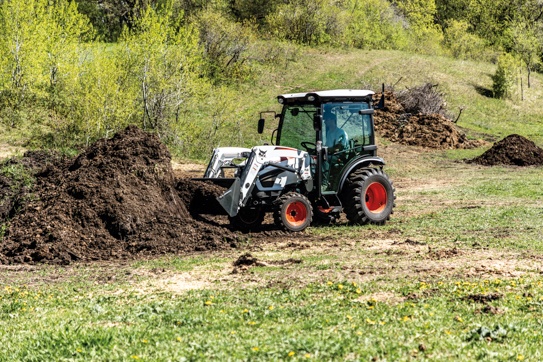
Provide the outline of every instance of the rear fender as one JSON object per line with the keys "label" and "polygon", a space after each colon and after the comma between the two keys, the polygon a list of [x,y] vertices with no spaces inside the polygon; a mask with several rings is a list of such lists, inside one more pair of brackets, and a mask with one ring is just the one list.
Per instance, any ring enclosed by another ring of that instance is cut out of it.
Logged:
{"label": "rear fender", "polygon": [[356,160],[346,168],[340,180],[339,188],[338,193],[341,193],[344,187],[348,177],[352,172],[360,168],[368,167],[372,165],[376,165],[381,167],[385,165],[385,161],[382,158],[374,156],[375,157],[366,157]]}

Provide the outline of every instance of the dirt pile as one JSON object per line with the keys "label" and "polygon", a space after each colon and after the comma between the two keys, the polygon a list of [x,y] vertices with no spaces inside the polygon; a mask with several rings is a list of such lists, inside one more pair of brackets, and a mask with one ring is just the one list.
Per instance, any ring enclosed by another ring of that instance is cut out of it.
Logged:
{"label": "dirt pile", "polygon": [[[110,139],[99,140],[76,158],[55,159],[45,165],[31,154],[24,157],[22,162],[32,165],[28,169],[36,180],[31,192],[25,190],[26,200],[17,212],[10,206],[3,214],[12,216],[0,247],[0,263],[27,263],[42,262],[66,264],[78,260],[100,260],[159,254],[223,248],[235,243],[237,237],[226,229],[202,223],[192,219],[176,188],[177,184],[171,168],[171,157],[166,147],[154,136],[146,133],[134,126],[130,126]],[[19,195],[2,194],[2,199],[8,200],[11,206]],[[8,181],[1,179],[0,184],[5,185]]]}
{"label": "dirt pile", "polygon": [[[392,141],[406,145],[419,146],[440,149],[460,149],[475,148],[480,146],[485,142],[471,140],[467,139],[466,135],[458,129],[454,123],[441,114],[437,113],[430,114],[420,113],[408,113],[392,91],[385,91],[385,108],[375,111],[374,118],[376,131],[382,136]],[[374,102],[378,102],[382,94],[376,94],[374,97]],[[407,98],[410,103],[414,103],[412,98]],[[411,104],[411,108],[415,107]]]}
{"label": "dirt pile", "polygon": [[517,134],[513,134],[508,136],[496,143],[488,150],[481,155],[467,162],[488,166],[501,165],[534,166],[543,165],[543,149],[539,147],[533,142]]}

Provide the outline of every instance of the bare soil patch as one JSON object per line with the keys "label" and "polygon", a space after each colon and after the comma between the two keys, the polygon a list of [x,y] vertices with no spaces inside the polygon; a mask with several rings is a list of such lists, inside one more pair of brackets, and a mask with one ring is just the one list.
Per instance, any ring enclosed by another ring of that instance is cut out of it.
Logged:
{"label": "bare soil patch", "polygon": [[512,134],[497,142],[488,150],[481,155],[467,162],[488,166],[503,165],[528,166],[538,166],[543,165],[543,150],[533,142],[522,136],[516,134]]}

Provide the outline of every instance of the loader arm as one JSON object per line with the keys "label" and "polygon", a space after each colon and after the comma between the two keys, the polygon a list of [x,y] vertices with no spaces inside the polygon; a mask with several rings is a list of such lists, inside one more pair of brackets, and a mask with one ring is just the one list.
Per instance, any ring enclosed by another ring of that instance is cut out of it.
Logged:
{"label": "loader arm", "polygon": [[284,188],[289,178],[291,183],[298,183],[303,180],[307,182],[311,180],[310,164],[309,163],[310,158],[307,152],[288,147],[276,146],[258,146],[253,148],[239,177],[237,177],[231,187],[222,195],[217,198],[218,201],[228,214],[232,217],[236,216],[240,208],[246,205],[251,197],[256,181],[263,170],[272,167],[294,174],[293,177],[285,177],[277,180],[279,185]]}

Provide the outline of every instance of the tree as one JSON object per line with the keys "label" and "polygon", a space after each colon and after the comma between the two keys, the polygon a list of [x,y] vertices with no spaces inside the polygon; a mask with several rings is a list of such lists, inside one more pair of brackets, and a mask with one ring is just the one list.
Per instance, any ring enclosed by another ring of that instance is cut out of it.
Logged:
{"label": "tree", "polygon": [[492,77],[493,83],[493,89],[494,97],[503,99],[511,97],[517,74],[517,63],[515,59],[512,55],[508,53],[504,53],[498,58],[498,62],[496,72]]}
{"label": "tree", "polygon": [[527,71],[527,84],[529,89],[531,86],[530,74],[532,70],[536,65],[541,63],[541,57],[543,50],[543,33],[539,24],[535,23],[517,22],[512,25],[510,29],[511,46],[512,50],[522,61],[526,67]]}
{"label": "tree", "polygon": [[130,77],[134,80],[130,83],[138,87],[138,95],[136,100],[143,129],[154,131],[161,137],[166,139],[173,136],[172,131],[179,118],[181,106],[189,101],[195,89],[198,89],[202,63],[197,34],[194,28],[190,26],[182,26],[177,19],[173,19],[171,5],[159,10],[148,7],[132,28],[126,28],[121,38],[121,45],[125,51],[125,63]]}
{"label": "tree", "polygon": [[393,2],[407,18],[409,23],[409,29],[412,39],[411,49],[418,52],[433,54],[440,52],[440,47],[443,37],[441,28],[434,22],[437,14],[437,8],[435,0],[394,0]]}
{"label": "tree", "polygon": [[77,48],[91,29],[85,18],[78,13],[75,5],[67,0],[57,0],[53,5],[47,0],[29,0],[25,1],[5,0],[0,3],[0,78],[0,101],[3,106],[4,118],[8,112],[9,124],[13,128],[19,121],[18,116],[19,112],[25,103],[35,100],[44,100],[53,92],[58,91],[61,83],[68,81],[74,64],[77,64]]}

